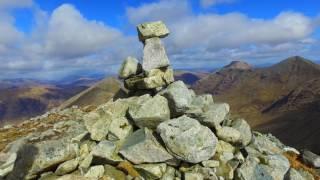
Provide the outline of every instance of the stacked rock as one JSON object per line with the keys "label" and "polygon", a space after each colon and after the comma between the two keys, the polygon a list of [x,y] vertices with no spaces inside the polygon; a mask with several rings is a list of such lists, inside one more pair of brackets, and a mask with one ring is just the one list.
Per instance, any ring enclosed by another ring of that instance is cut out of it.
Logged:
{"label": "stacked rock", "polygon": [[[128,57],[122,65],[119,76],[124,79],[126,85],[131,91],[160,89],[151,94],[147,93],[109,101],[89,112],[78,109],[67,109],[56,113],[65,118],[56,123],[53,128],[39,134],[35,133],[14,142],[8,147],[4,154],[0,154],[0,179],[14,180],[19,179],[64,180],[126,180],[182,180],[229,180],[233,179],[244,180],[281,180],[285,178],[292,180],[314,179],[312,175],[304,170],[291,168],[288,160],[282,153],[299,153],[295,149],[285,146],[273,136],[252,132],[250,127],[244,119],[229,118],[229,105],[225,103],[215,103],[211,94],[197,95],[181,81],[173,81],[173,75],[163,46],[159,38],[167,36],[169,32],[163,23],[159,22],[142,24],[138,26],[139,38],[145,44],[143,62],[141,66],[135,58]],[[315,165],[319,166],[319,160],[311,161]],[[316,157],[312,154],[308,153],[308,157]],[[313,158],[308,158],[309,163]]]}
{"label": "stacked rock", "polygon": [[137,27],[139,39],[144,45],[143,56],[143,61],[141,65],[136,58],[130,57],[126,58],[120,69],[119,73],[119,77],[124,80],[125,87],[130,90],[149,90],[156,89],[158,90],[174,81],[173,72],[172,68],[170,68],[170,63],[163,45],[160,38],[168,37],[169,31],[165,25],[160,21],[154,22],[141,24]]}

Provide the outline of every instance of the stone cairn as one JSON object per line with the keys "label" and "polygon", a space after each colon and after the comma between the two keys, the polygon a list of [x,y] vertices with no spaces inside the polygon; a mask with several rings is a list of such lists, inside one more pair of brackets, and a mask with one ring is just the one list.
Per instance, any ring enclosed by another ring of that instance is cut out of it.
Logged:
{"label": "stone cairn", "polygon": [[34,134],[16,141],[6,148],[7,157],[0,166],[0,177],[7,179],[74,180],[123,180],[127,179],[164,180],[221,180],[225,179],[254,180],[281,180],[285,178],[292,180],[314,178],[307,171],[290,168],[290,163],[283,153],[299,153],[294,149],[284,145],[272,135],[264,135],[257,132],[252,132],[247,122],[243,118],[233,119],[229,117],[229,105],[225,103],[215,103],[211,94],[197,95],[181,81],[174,81],[173,72],[161,40],[169,34],[167,27],[160,21],[158,22],[145,23],[138,26],[139,39],[144,45],[142,66],[134,57],[127,57],[120,70],[119,75],[131,95],[127,98],[112,100],[89,112],[84,112],[76,108],[72,109],[67,109],[57,113],[71,118],[56,123],[53,128],[40,134]]}

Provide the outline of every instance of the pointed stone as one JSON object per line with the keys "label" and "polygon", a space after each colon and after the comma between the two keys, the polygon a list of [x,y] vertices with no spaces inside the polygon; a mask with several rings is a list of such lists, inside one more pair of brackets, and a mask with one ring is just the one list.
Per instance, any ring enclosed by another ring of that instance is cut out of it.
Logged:
{"label": "pointed stone", "polygon": [[141,24],[137,26],[138,33],[139,39],[142,42],[144,42],[146,39],[154,37],[158,37],[162,38],[166,37],[169,33],[169,31],[165,24],[161,21],[156,21],[154,22],[150,22]]}
{"label": "pointed stone", "polygon": [[143,52],[143,62],[142,64],[143,70],[148,71],[154,69],[166,67],[170,65],[169,59],[168,58],[164,47],[161,41],[158,37],[154,37],[146,40]]}

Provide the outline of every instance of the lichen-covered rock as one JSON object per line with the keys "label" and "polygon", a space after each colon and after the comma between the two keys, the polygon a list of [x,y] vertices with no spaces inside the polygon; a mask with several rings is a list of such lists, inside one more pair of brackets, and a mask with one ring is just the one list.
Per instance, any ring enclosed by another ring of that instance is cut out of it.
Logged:
{"label": "lichen-covered rock", "polygon": [[304,180],[303,176],[301,176],[301,175],[298,171],[293,168],[290,168],[290,169],[286,177],[287,180]]}
{"label": "lichen-covered rock", "polygon": [[103,177],[104,173],[105,170],[103,165],[99,165],[95,166],[92,166],[85,175],[85,177],[91,178],[95,178],[98,179],[102,177]]}
{"label": "lichen-covered rock", "polygon": [[252,136],[250,125],[243,119],[238,119],[232,122],[232,127],[240,132],[241,136],[241,142],[242,146],[246,146],[251,142]]}
{"label": "lichen-covered rock", "polygon": [[193,95],[189,90],[185,84],[181,81],[175,81],[175,82],[169,85],[165,90],[160,93],[161,94],[167,98],[169,103],[170,109],[171,110],[173,115],[176,116],[184,114],[189,108],[191,104],[193,99]]}
{"label": "lichen-covered rock", "polygon": [[116,144],[114,142],[108,141],[104,140],[106,141],[102,141],[95,147],[94,147],[91,153],[92,153],[94,160],[97,159],[96,161],[100,162],[101,161],[106,163],[115,164],[124,160],[119,156],[118,155],[118,148]]}
{"label": "lichen-covered rock", "polygon": [[79,163],[79,159],[77,158],[70,160],[63,163],[58,166],[55,172],[55,174],[59,175],[63,175],[69,173],[73,171],[77,168]]}
{"label": "lichen-covered rock", "polygon": [[225,127],[222,127],[217,129],[217,133],[216,133],[219,139],[223,140],[227,142],[235,144],[240,143],[240,141],[241,133],[237,130],[231,127],[223,126]]}
{"label": "lichen-covered rock", "polygon": [[15,153],[0,153],[0,177],[5,177],[7,175],[12,171],[13,171],[15,160],[16,162],[17,154]]}
{"label": "lichen-covered rock", "polygon": [[127,159],[135,164],[149,163],[153,163],[164,162],[174,158],[160,145],[160,144],[157,140],[152,133],[152,131],[146,128],[142,129],[140,129],[131,134],[124,143],[120,150],[120,154],[124,156]]}
{"label": "lichen-covered rock", "polygon": [[197,118],[201,123],[211,128],[213,128],[218,129],[223,120],[224,120],[229,112],[230,108],[228,104],[226,103],[217,103],[210,105],[199,118]]}
{"label": "lichen-covered rock", "polygon": [[170,153],[177,158],[187,162],[196,163],[207,160],[213,156],[215,152],[217,140],[216,136],[212,133],[210,129],[206,127],[201,125],[197,120],[190,118],[186,116],[183,116],[176,119],[169,120],[162,123],[158,125],[157,131],[160,135]]}
{"label": "lichen-covered rock", "polygon": [[138,171],[141,176],[147,180],[154,180],[159,179],[163,176],[166,171],[167,165],[164,163],[160,163],[158,164],[143,164],[134,166],[137,171]]}
{"label": "lichen-covered rock", "polygon": [[170,119],[170,110],[169,108],[167,99],[159,95],[157,95],[147,100],[133,106],[129,108],[129,112],[130,116],[138,127],[142,128],[145,127],[152,129],[156,129],[156,128],[160,123],[169,119]]}
{"label": "lichen-covered rock", "polygon": [[138,33],[139,39],[139,40],[143,42],[147,39],[154,37],[158,37],[162,38],[166,37],[169,33],[169,31],[165,24],[161,21],[157,21],[153,22],[143,23],[137,26]]}
{"label": "lichen-covered rock", "polygon": [[184,180],[204,180],[204,178],[202,174],[201,173],[191,172],[188,172],[184,173]]}
{"label": "lichen-covered rock", "polygon": [[110,180],[114,179],[112,180],[119,180],[117,179],[122,180],[122,179],[124,180],[126,177],[125,173],[112,166],[107,164],[108,165],[104,165],[105,170],[104,175],[102,179]]}
{"label": "lichen-covered rock", "polygon": [[169,59],[168,58],[164,47],[161,41],[158,37],[152,37],[154,38],[147,39],[145,42],[143,53],[143,61],[142,66],[144,71],[149,71],[153,69],[155,69],[167,67],[170,65]]}
{"label": "lichen-covered rock", "polygon": [[167,166],[166,170],[162,177],[161,176],[161,180],[174,180],[176,176],[175,173],[176,175],[176,169],[170,166]]}
{"label": "lichen-covered rock", "polygon": [[261,166],[259,165],[257,161],[254,157],[248,156],[248,157],[244,163],[236,170],[236,178],[234,179],[241,180],[253,180],[257,179],[262,180],[274,180],[270,174]]}
{"label": "lichen-covered rock", "polygon": [[91,139],[98,141],[104,140],[106,137],[109,131],[109,127],[111,123],[112,119],[112,115],[110,112],[102,110],[103,109],[98,109],[95,111],[93,111],[85,115],[84,118],[85,125],[87,129],[90,133],[91,137]]}
{"label": "lichen-covered rock", "polygon": [[118,117],[120,118],[113,118],[111,123],[109,127],[109,131],[107,137],[108,140],[113,141],[119,141],[123,142],[133,131],[133,127],[127,118],[123,117]]}
{"label": "lichen-covered rock", "polygon": [[142,72],[142,68],[137,59],[133,57],[129,56],[130,57],[127,57],[121,66],[120,70],[119,71],[119,77],[123,79],[125,79],[132,76],[136,75]]}
{"label": "lichen-covered rock", "polygon": [[284,179],[285,176],[290,167],[290,164],[287,158],[282,155],[278,154],[276,155],[274,155],[260,156],[261,165],[270,175],[273,179]]}

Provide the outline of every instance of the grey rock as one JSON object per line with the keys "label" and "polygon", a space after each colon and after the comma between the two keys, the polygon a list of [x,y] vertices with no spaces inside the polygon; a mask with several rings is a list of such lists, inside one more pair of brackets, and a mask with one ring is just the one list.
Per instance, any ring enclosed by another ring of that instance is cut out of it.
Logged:
{"label": "grey rock", "polygon": [[302,155],[304,162],[305,162],[310,165],[316,168],[320,168],[320,156],[316,154],[313,153],[313,152],[306,150],[304,150]]}
{"label": "grey rock", "polygon": [[99,165],[95,166],[92,166],[85,175],[85,177],[93,178],[97,178],[97,179],[102,177],[104,174],[104,172],[105,170],[103,165]]}
{"label": "grey rock", "polygon": [[138,127],[143,128],[143,127],[147,127],[151,129],[156,129],[156,128],[160,123],[169,119],[170,119],[170,110],[169,108],[167,99],[159,95],[157,95],[153,97],[136,105],[129,108],[129,112],[130,116]]}
{"label": "grey rock", "polygon": [[191,104],[193,99],[193,95],[190,92],[186,85],[181,81],[176,81],[171,84],[163,91],[159,94],[161,94],[167,98],[169,103],[170,109],[172,112],[174,116],[181,115],[185,113],[189,108]]}
{"label": "grey rock", "polygon": [[258,163],[253,157],[249,156],[248,156],[246,160],[236,171],[236,175],[235,179],[240,180],[257,180],[255,179],[264,180],[274,180],[272,176],[261,166]]}
{"label": "grey rock", "polygon": [[261,153],[268,154],[280,154],[283,152],[282,148],[284,147],[279,147],[278,143],[277,143],[273,141],[266,135],[265,135],[258,133],[255,132],[254,139],[250,145],[246,147],[246,149],[250,149],[250,147]]}
{"label": "grey rock", "polygon": [[204,180],[204,178],[202,174],[201,173],[191,172],[188,172],[184,173],[184,180]]}
{"label": "grey rock", "polygon": [[122,180],[122,179],[124,180],[126,177],[125,173],[112,166],[107,164],[108,165],[104,165],[105,170],[103,178],[104,177],[106,179],[115,180],[119,180],[117,179]]}
{"label": "grey rock", "polygon": [[145,42],[144,48],[143,51],[143,61],[142,66],[144,71],[149,71],[153,69],[168,67],[170,64],[168,57],[167,57],[165,49],[161,41],[158,37],[152,37],[154,38],[147,39]]}
{"label": "grey rock", "polygon": [[118,148],[116,144],[114,142],[108,141],[104,140],[106,141],[101,141],[96,147],[95,146],[91,152],[93,156],[94,160],[93,160],[94,162],[96,158],[98,160],[96,161],[101,161],[112,164],[115,164],[120,162],[124,160],[119,156],[118,155]]}
{"label": "grey rock", "polygon": [[128,56],[130,57],[127,57],[121,66],[120,70],[119,71],[119,77],[123,79],[125,79],[132,76],[136,75],[142,72],[141,65],[136,58],[132,57]]}
{"label": "grey rock", "polygon": [[226,103],[216,103],[211,105],[207,108],[199,119],[199,121],[203,124],[207,125],[208,127],[218,129],[223,120],[225,119],[230,110],[230,106]]}
{"label": "grey rock", "polygon": [[302,169],[298,169],[298,171],[302,177],[306,180],[315,180],[314,176],[307,171],[306,171]]}
{"label": "grey rock", "polygon": [[219,165],[219,161],[213,160],[205,160],[207,161],[202,161],[201,163],[204,167],[213,168],[220,166]]}
{"label": "grey rock", "polygon": [[13,171],[8,176],[9,179],[29,179],[35,177],[41,173],[46,169],[50,169],[64,162],[75,158],[78,153],[79,149],[78,144],[73,144],[63,139],[59,140],[53,140],[41,142],[34,145],[27,144],[20,148],[17,154],[17,159]]}
{"label": "grey rock", "polygon": [[93,160],[93,155],[91,154],[89,154],[85,156],[80,163],[78,169],[79,167],[79,169],[82,174],[86,174],[84,173],[87,172]]}
{"label": "grey rock", "polygon": [[219,139],[223,140],[230,143],[236,144],[240,142],[241,134],[239,131],[231,127],[223,126],[225,127],[222,127],[217,129],[217,133],[216,133]]}
{"label": "grey rock", "polygon": [[63,163],[58,166],[55,172],[55,174],[59,175],[63,175],[69,173],[73,171],[78,167],[79,163],[79,159],[77,158],[70,160]]}
{"label": "grey rock", "polygon": [[303,176],[301,176],[301,175],[298,171],[293,168],[290,168],[290,169],[287,175],[286,180],[305,180]]}
{"label": "grey rock", "polygon": [[130,122],[129,122],[127,118],[123,117],[118,117],[120,118],[116,118],[112,119],[112,121],[109,127],[108,138],[108,140],[113,141],[119,141],[123,142],[133,131],[133,127]]}
{"label": "grey rock", "polygon": [[160,144],[157,140],[152,133],[152,131],[146,128],[142,129],[139,129],[129,136],[123,145],[120,150],[120,154],[124,156],[127,159],[135,164],[148,163],[153,163],[164,162],[173,159],[173,158]]}
{"label": "grey rock", "polygon": [[162,123],[158,125],[157,132],[159,133],[167,148],[172,155],[181,160],[193,163],[198,163],[202,161],[207,160],[212,157],[215,153],[217,140],[216,136],[212,133],[210,129],[206,127],[201,125],[197,120],[190,118],[186,116],[183,116],[176,119],[169,120]]}
{"label": "grey rock", "polygon": [[[14,167],[14,164],[17,158],[17,154],[15,153],[1,153],[0,156],[1,156],[0,165],[0,177],[4,177],[9,174],[9,173],[13,171]],[[5,161],[2,161],[3,160]]]}
{"label": "grey rock", "polygon": [[85,125],[87,129],[90,133],[91,137],[91,139],[98,141],[100,141],[106,139],[106,137],[109,131],[108,132],[112,119],[112,115],[110,112],[102,110],[103,109],[98,109],[95,111],[93,111],[85,115],[84,118]]}
{"label": "grey rock", "polygon": [[169,31],[165,24],[161,21],[156,21],[154,22],[150,22],[141,24],[137,26],[138,33],[139,39],[142,42],[144,42],[146,39],[154,37],[158,37],[162,38],[166,37],[169,33]]}
{"label": "grey rock", "polygon": [[260,166],[264,168],[269,174],[273,179],[284,179],[284,178],[290,167],[290,164],[287,158],[286,158],[282,155],[278,154],[280,155],[269,155],[260,157],[261,164]]}
{"label": "grey rock", "polygon": [[220,154],[225,153],[232,153],[232,155],[235,151],[236,150],[234,146],[233,146],[229,143],[222,140],[219,140],[217,144],[216,151],[216,153]]}
{"label": "grey rock", "polygon": [[167,166],[165,173],[163,175],[160,180],[173,180],[175,179],[175,175],[176,171],[175,168],[171,167],[172,166]]}
{"label": "grey rock", "polygon": [[134,166],[137,171],[138,171],[141,176],[147,180],[154,180],[159,179],[163,176],[166,171],[167,165],[164,163],[161,163],[157,164],[146,164],[136,165]]}
{"label": "grey rock", "polygon": [[252,136],[250,125],[243,119],[238,119],[232,122],[232,127],[240,132],[241,136],[241,142],[243,146],[246,146],[251,142]]}

